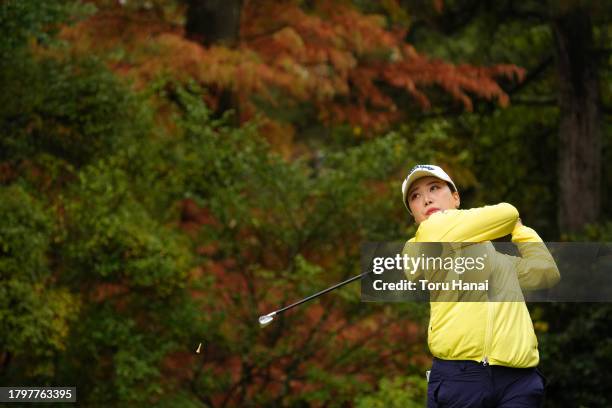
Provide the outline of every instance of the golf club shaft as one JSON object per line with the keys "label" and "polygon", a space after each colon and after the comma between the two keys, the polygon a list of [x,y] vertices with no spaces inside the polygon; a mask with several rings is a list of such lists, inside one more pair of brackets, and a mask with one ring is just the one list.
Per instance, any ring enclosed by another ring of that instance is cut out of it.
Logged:
{"label": "golf club shaft", "polygon": [[292,308],[315,298],[326,293],[336,289],[354,281],[358,280],[364,277],[373,271],[368,271],[356,276],[350,278],[342,282],[336,284],[328,288],[307,297],[301,300],[289,305],[282,308],[274,312],[276,315]]}

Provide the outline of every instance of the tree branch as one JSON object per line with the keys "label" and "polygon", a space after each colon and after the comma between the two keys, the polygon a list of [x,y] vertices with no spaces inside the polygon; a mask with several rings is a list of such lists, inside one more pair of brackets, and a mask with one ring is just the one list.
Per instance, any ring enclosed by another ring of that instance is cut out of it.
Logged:
{"label": "tree branch", "polygon": [[547,96],[539,97],[535,96],[531,97],[522,97],[519,96],[512,98],[512,104],[515,105],[540,106],[557,106],[557,98],[553,96]]}

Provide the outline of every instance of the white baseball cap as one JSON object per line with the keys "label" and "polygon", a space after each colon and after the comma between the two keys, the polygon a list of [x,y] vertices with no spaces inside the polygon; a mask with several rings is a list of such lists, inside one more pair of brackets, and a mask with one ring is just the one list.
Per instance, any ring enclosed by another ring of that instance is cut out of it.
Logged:
{"label": "white baseball cap", "polygon": [[402,189],[403,201],[407,209],[411,213],[409,206],[406,201],[407,195],[411,185],[417,180],[423,177],[432,176],[447,182],[452,186],[453,191],[458,191],[454,183],[448,174],[439,166],[428,164],[421,164],[413,167],[404,181],[402,185]]}

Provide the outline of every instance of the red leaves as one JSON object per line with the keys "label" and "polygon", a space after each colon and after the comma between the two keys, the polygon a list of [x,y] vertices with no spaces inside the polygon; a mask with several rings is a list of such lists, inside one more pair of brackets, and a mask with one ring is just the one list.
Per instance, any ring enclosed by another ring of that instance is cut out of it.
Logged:
{"label": "red leaves", "polygon": [[[289,75],[294,74],[291,82],[276,80],[270,85],[282,88],[294,98],[302,97],[315,103],[323,121],[338,123],[346,122],[368,129],[383,128],[400,117],[399,108],[394,101],[383,89],[383,83],[405,90],[425,109],[431,107],[424,88],[433,85],[439,86],[463,104],[468,111],[472,109],[471,94],[492,100],[496,98],[501,105],[508,104],[508,98],[494,79],[501,76],[521,78],[523,71],[516,66],[502,65],[486,68],[465,65],[457,66],[437,60],[430,60],[403,42],[405,31],[392,32],[385,29],[384,22],[380,16],[364,15],[352,8],[336,3],[326,3],[313,13],[307,13],[293,4],[267,4],[264,8],[259,1],[255,11],[253,2],[246,5],[244,12],[246,21],[252,22],[243,26],[242,33],[245,45],[259,54],[274,69],[287,70]],[[272,9],[273,20],[258,20],[260,11],[268,6]],[[272,35],[265,36],[265,24],[283,27]],[[294,86],[307,93],[291,91]],[[277,63],[285,60],[285,66]]]}
{"label": "red leaves", "polygon": [[[213,108],[224,89],[233,92],[242,120],[250,119],[259,109],[254,100],[264,100],[277,109],[296,102],[310,102],[326,124],[348,123],[366,130],[382,130],[393,122],[401,119],[401,109],[388,92],[390,86],[409,93],[423,109],[428,109],[431,103],[426,93],[427,87],[438,86],[462,104],[467,111],[473,109],[472,96],[494,100],[504,107],[510,101],[496,80],[501,77],[521,79],[524,71],[514,65],[498,65],[491,67],[452,64],[426,57],[404,42],[405,30],[387,30],[384,16],[363,14],[348,4],[337,2],[324,2],[307,12],[294,2],[269,1],[244,2],[238,47],[213,46],[206,48],[186,38],[176,25],[141,15],[128,17],[125,10],[117,9],[101,12],[75,29],[65,31],[76,44],[87,44],[88,48],[111,47],[115,40],[127,51],[124,58],[112,64],[121,72],[128,72],[144,84],[164,72],[183,80],[193,79],[209,89],[206,98]],[[434,2],[438,9],[443,2]]]}

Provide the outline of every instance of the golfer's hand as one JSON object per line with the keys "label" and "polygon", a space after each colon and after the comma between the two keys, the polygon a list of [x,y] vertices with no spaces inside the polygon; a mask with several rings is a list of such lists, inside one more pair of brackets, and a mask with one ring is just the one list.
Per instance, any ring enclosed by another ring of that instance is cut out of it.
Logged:
{"label": "golfer's hand", "polygon": [[518,218],[515,225],[515,228],[523,226],[522,222],[520,218]]}

